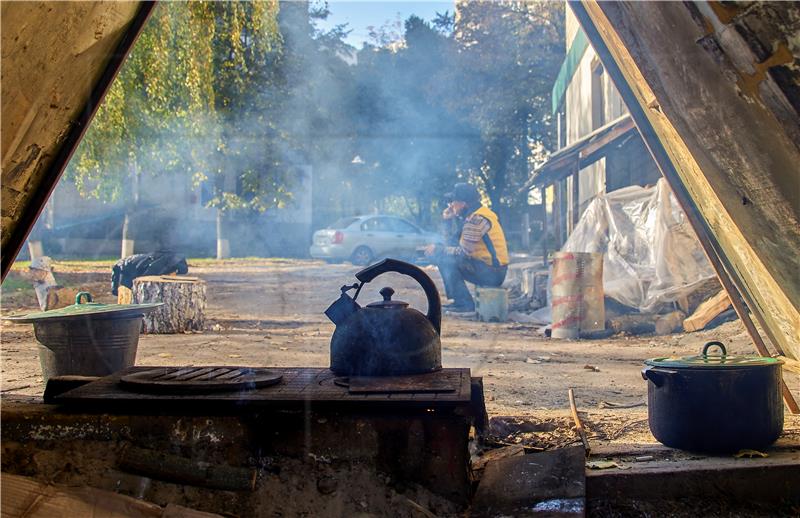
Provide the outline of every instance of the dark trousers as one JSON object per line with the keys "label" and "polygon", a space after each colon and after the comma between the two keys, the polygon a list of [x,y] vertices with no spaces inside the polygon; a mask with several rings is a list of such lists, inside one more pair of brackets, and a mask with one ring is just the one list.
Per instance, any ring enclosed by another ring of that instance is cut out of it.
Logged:
{"label": "dark trousers", "polygon": [[480,260],[465,256],[442,254],[436,262],[443,280],[447,297],[453,299],[455,304],[461,306],[474,307],[474,301],[465,283],[467,281],[479,286],[499,287],[504,281],[507,271],[507,266],[501,266],[495,267],[487,264]]}

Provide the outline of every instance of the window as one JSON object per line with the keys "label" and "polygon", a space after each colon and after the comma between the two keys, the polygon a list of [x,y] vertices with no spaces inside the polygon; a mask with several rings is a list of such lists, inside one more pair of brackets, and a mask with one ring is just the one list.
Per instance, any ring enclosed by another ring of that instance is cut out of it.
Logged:
{"label": "window", "polygon": [[391,226],[392,230],[396,232],[409,233],[419,233],[419,229],[412,224],[404,220],[397,218],[392,218],[388,220]]}

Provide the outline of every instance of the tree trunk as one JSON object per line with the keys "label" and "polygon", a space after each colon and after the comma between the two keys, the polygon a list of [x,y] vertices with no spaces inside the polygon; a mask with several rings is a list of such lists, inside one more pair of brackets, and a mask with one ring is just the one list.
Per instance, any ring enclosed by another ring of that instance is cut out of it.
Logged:
{"label": "tree trunk", "polygon": [[134,247],[135,243],[133,239],[129,238],[133,235],[130,231],[130,215],[128,211],[125,212],[122,229],[121,252],[120,257],[124,259],[134,253]]}
{"label": "tree trunk", "polygon": [[224,214],[222,210],[217,209],[216,222],[217,246],[216,259],[224,259],[230,257],[230,244],[225,231],[223,218]]}
{"label": "tree trunk", "polygon": [[147,276],[136,278],[133,285],[133,303],[143,303],[164,302],[163,306],[144,316],[144,333],[165,334],[182,333],[188,331],[202,331],[205,325],[206,289],[206,283],[196,277],[174,276]]}
{"label": "tree trunk", "polygon": [[131,191],[129,195],[130,203],[127,204],[126,211],[123,222],[121,245],[121,258],[123,259],[134,254],[135,243],[131,229],[131,216],[136,213],[139,199],[139,168],[134,158],[129,164],[130,172],[130,187]]}

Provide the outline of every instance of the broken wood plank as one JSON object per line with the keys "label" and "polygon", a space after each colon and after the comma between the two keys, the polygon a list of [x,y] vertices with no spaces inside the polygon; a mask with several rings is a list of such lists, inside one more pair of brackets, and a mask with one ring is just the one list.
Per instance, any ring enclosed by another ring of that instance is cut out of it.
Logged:
{"label": "broken wood plank", "polygon": [[683,327],[685,331],[690,332],[701,330],[718,315],[730,307],[731,302],[725,290],[721,290],[713,297],[702,303],[692,315],[683,321]]}
{"label": "broken wood plank", "polygon": [[780,355],[777,355],[776,358],[784,362],[783,369],[800,374],[800,361]]}
{"label": "broken wood plank", "polygon": [[486,451],[479,457],[472,462],[472,467],[473,471],[478,471],[484,469],[488,463],[502,459],[517,456],[524,455],[525,453],[523,445],[519,444],[515,444]]}
{"label": "broken wood plank", "polygon": [[585,516],[585,453],[582,445],[543,452],[508,458],[488,464],[474,498],[470,516],[475,517],[518,516]]}
{"label": "broken wood plank", "polygon": [[123,471],[138,474],[157,479],[180,484],[229,490],[247,490],[252,491],[255,487],[257,472],[254,468],[235,467],[224,465],[215,465],[158,451],[129,446],[123,452],[118,460],[118,466]]}

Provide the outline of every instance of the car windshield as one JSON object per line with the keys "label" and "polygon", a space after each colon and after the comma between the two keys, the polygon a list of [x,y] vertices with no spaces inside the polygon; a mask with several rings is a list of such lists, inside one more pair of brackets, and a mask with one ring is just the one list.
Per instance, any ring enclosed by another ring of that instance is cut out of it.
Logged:
{"label": "car windshield", "polygon": [[342,218],[338,220],[332,224],[327,228],[331,229],[344,229],[350,226],[354,222],[359,218],[353,217],[347,218]]}

